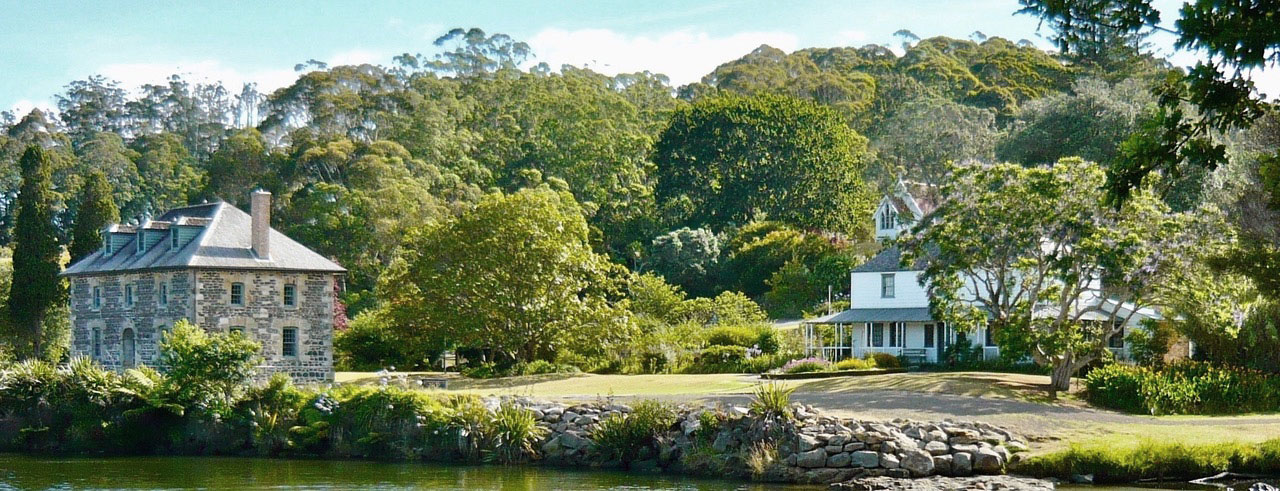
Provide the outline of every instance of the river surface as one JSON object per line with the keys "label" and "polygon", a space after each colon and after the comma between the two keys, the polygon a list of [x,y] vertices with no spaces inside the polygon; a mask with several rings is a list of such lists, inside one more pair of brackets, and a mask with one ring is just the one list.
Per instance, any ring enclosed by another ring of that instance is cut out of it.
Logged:
{"label": "river surface", "polygon": [[147,490],[208,489],[292,490],[357,489],[380,490],[428,489],[435,490],[705,490],[822,490],[822,487],[764,485],[725,480],[701,479],[607,471],[575,471],[537,467],[471,466],[418,463],[394,463],[363,461],[307,460],[216,457],[35,457],[0,453],[0,489],[41,489],[76,490],[98,489]]}
{"label": "river surface", "polygon": [[[822,486],[774,485],[728,480],[704,479],[607,471],[584,471],[539,467],[451,465],[427,463],[396,463],[365,461],[312,460],[218,457],[59,457],[0,454],[0,490],[97,490],[101,489],[124,490],[327,490],[331,489],[394,490],[424,489],[437,490],[658,490],[702,491],[759,490],[811,491],[827,489]],[[1150,491],[1154,489],[1214,489],[1202,486],[1175,485],[1143,487],[1065,486],[1058,488],[1076,491]]]}

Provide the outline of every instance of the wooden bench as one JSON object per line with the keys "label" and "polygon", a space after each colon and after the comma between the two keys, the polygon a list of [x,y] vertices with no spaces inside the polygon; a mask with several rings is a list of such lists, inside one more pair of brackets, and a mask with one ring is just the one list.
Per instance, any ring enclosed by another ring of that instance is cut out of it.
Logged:
{"label": "wooden bench", "polygon": [[925,349],[921,348],[904,348],[902,351],[902,359],[905,365],[919,365],[925,363],[927,360],[927,353]]}

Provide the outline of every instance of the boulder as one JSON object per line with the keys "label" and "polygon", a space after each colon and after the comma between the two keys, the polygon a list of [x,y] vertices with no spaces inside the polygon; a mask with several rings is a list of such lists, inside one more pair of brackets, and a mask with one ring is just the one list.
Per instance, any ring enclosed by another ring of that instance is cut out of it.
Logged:
{"label": "boulder", "polygon": [[876,452],[863,450],[851,453],[852,460],[851,465],[864,468],[875,468],[880,466],[880,455]]}
{"label": "boulder", "polygon": [[843,447],[843,451],[847,452],[851,452],[865,449],[866,445],[861,442],[853,442],[851,443],[846,443]]}
{"label": "boulder", "polygon": [[934,429],[927,432],[924,436],[923,440],[929,441],[933,441],[946,442],[948,439],[947,433],[940,429]]}
{"label": "boulder", "polygon": [[844,450],[842,445],[827,445],[824,450],[829,454],[835,454],[840,453]]}
{"label": "boulder", "polygon": [[935,466],[932,454],[926,450],[916,449],[904,452],[900,463],[901,467],[911,472],[913,477],[922,477],[934,474]]}
{"label": "boulder", "polygon": [[963,477],[971,475],[973,471],[972,462],[972,456],[968,453],[960,452],[952,454],[952,474],[956,476]]}
{"label": "boulder", "polygon": [[826,442],[828,446],[842,446],[848,442],[850,437],[844,434],[836,434],[828,438]]}
{"label": "boulder", "polygon": [[591,443],[590,440],[571,433],[561,433],[558,439],[560,445],[567,449],[576,450],[588,447]]}
{"label": "boulder", "polygon": [[852,463],[852,456],[848,453],[837,453],[837,454],[828,456],[826,462],[826,467],[838,468],[847,467]]}
{"label": "boulder", "polygon": [[1005,462],[1001,455],[991,448],[981,448],[973,456],[973,471],[984,474],[1003,474]]}
{"label": "boulder", "polygon": [[796,465],[805,468],[817,468],[825,466],[827,461],[827,453],[822,449],[815,449],[796,454]]}
{"label": "boulder", "polygon": [[950,455],[939,455],[933,457],[935,473],[941,475],[952,475],[952,469],[953,457]]}
{"label": "boulder", "polygon": [[932,455],[945,455],[950,452],[950,448],[946,443],[939,441],[929,441],[923,449]]}
{"label": "boulder", "polygon": [[725,452],[732,443],[734,439],[731,433],[723,431],[717,434],[717,435],[711,447],[716,451],[721,453]]}
{"label": "boulder", "polygon": [[812,435],[802,433],[798,436],[797,443],[797,451],[803,452],[814,449],[820,446],[822,442]]}
{"label": "boulder", "polygon": [[953,445],[960,444],[974,444],[981,441],[981,435],[978,431],[970,429],[957,429],[948,431],[949,437],[948,442]]}
{"label": "boulder", "polygon": [[900,459],[896,455],[892,454],[880,454],[880,465],[887,469],[896,469],[900,467]]}

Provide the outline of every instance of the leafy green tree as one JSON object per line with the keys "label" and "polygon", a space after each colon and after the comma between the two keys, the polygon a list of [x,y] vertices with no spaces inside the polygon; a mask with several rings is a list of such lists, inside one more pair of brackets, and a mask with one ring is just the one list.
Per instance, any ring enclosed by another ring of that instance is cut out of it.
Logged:
{"label": "leafy green tree", "polygon": [[39,358],[43,353],[43,326],[50,309],[63,302],[65,291],[63,282],[58,276],[61,270],[61,250],[57,237],[57,230],[54,224],[55,207],[50,158],[42,147],[30,146],[21,158],[22,184],[17,203],[12,287],[8,299],[9,316],[14,325],[31,345],[31,357]]}
{"label": "leafy green tree", "polygon": [[724,267],[724,279],[727,285],[752,297],[757,298],[769,289],[768,280],[789,261],[795,260],[808,267],[822,257],[835,251],[835,246],[828,240],[817,235],[803,232],[776,222],[756,222],[742,228],[729,243],[728,260]]}
{"label": "leafy green tree", "polygon": [[261,133],[254,129],[240,130],[228,138],[210,158],[206,165],[208,177],[207,186],[202,194],[207,198],[219,198],[234,204],[247,200],[250,192],[259,187],[269,190],[278,190],[281,176],[279,171],[281,156],[272,151]]}
{"label": "leafy green tree", "polygon": [[143,136],[133,141],[131,148],[137,153],[136,164],[140,187],[141,199],[149,209],[160,211],[187,205],[205,186],[205,173],[198,165],[197,160],[190,152],[176,133],[160,133]]}
{"label": "leafy green tree", "polygon": [[713,290],[713,279],[718,267],[721,254],[719,237],[706,228],[694,229],[684,227],[659,236],[653,239],[650,250],[650,264],[653,270],[661,275],[669,281],[682,287],[687,291],[706,294]]}
{"label": "leafy green tree", "polygon": [[[136,216],[146,210],[146,203],[141,193],[141,178],[135,163],[139,154],[126,146],[124,140],[117,134],[101,132],[93,135],[79,145],[77,149],[77,161],[75,166],[66,170],[73,175],[59,179],[55,175],[55,181],[60,181],[70,190],[83,193],[84,178],[96,172],[103,173],[107,181],[111,183],[112,200],[124,216]],[[78,205],[75,213],[79,214]]]}
{"label": "leafy green tree", "polygon": [[397,325],[416,336],[446,340],[458,346],[483,349],[506,362],[553,358],[558,351],[571,348],[578,352],[607,352],[609,345],[627,337],[631,322],[621,303],[620,268],[592,251],[587,242],[588,229],[580,208],[569,193],[542,187],[505,195],[496,193],[483,198],[477,207],[448,222],[428,225],[414,232],[402,248],[401,255],[382,278],[379,288]]}
{"label": "leafy green tree", "polygon": [[678,223],[721,227],[731,224],[745,224],[759,214],[793,225],[860,234],[873,207],[862,175],[866,162],[866,139],[849,129],[834,111],[811,102],[773,95],[746,97],[732,95],[699,101],[676,114],[656,145],[655,156],[658,202],[687,202],[686,209],[676,211]]}
{"label": "leafy green tree", "polygon": [[97,171],[90,173],[81,191],[79,199],[79,208],[72,232],[71,242],[69,249],[71,263],[75,263],[102,247],[104,237],[101,232],[106,226],[119,220],[119,212],[112,197],[112,188],[104,172]]}
{"label": "leafy green tree", "polygon": [[237,333],[208,333],[203,329],[185,320],[180,320],[174,324],[173,328],[163,333],[159,349],[158,364],[165,374],[162,391],[174,402],[186,408],[201,407],[214,411],[228,409],[240,393],[248,387],[248,383],[255,373],[262,347],[244,335]]}
{"label": "leafy green tree", "polygon": [[[924,260],[923,280],[927,285],[934,314],[965,330],[985,324],[994,334],[1004,353],[1029,353],[1034,362],[1051,368],[1051,392],[1068,389],[1071,376],[1082,367],[1107,355],[1106,342],[1139,309],[1153,305],[1159,298],[1158,289],[1183,263],[1195,244],[1187,239],[1186,230],[1192,226],[1191,215],[1170,213],[1164,203],[1144,193],[1118,210],[1103,204],[1104,171],[1097,165],[1069,158],[1049,168],[1024,168],[1013,164],[957,166],[953,170],[953,179],[942,189],[945,205],[906,238],[904,262]],[[1132,308],[1103,308],[1128,303]]]}
{"label": "leafy green tree", "polygon": [[[1111,197],[1121,201],[1148,182],[1147,176],[1156,171],[1177,182],[1184,163],[1212,170],[1226,161],[1225,146],[1213,140],[1213,133],[1247,126],[1265,114],[1264,97],[1249,78],[1251,71],[1280,63],[1280,20],[1274,14],[1280,6],[1273,2],[1194,0],[1181,6],[1175,26],[1175,47],[1200,51],[1207,55],[1185,74],[1171,73],[1156,90],[1160,103],[1159,109],[1140,131],[1133,134],[1123,147],[1119,161],[1109,169],[1107,184]],[[1019,0],[1024,7],[1020,12],[1037,16],[1048,22],[1054,31],[1052,38],[1064,53],[1087,53],[1104,49],[1103,43],[1119,37],[1132,37],[1160,29],[1161,14],[1152,0]],[[1191,114],[1182,107],[1186,102],[1199,109],[1199,114]]]}
{"label": "leafy green tree", "polygon": [[[873,141],[881,167],[888,171],[885,177],[910,179],[935,186],[941,184],[945,176],[947,162],[960,162],[968,160],[989,161],[994,160],[994,147],[1000,133],[995,124],[995,112],[942,99],[933,98],[907,102],[877,128]],[[897,181],[886,179],[886,185]]]}
{"label": "leafy green tree", "polygon": [[1030,102],[1020,109],[1008,138],[1000,142],[997,153],[1001,159],[1029,165],[1043,165],[1066,157],[1075,156],[1107,165],[1115,162],[1122,142],[1139,126],[1143,117],[1155,109],[1156,100],[1140,81],[1131,79],[1114,85],[1095,79],[1084,79],[1074,83],[1071,93],[1060,93]]}

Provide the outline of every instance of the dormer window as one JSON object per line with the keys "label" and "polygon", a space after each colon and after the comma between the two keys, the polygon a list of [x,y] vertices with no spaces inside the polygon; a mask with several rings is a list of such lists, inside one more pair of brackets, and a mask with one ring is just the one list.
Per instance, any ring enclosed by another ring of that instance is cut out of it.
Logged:
{"label": "dormer window", "polygon": [[145,235],[145,231],[139,230],[136,235],[136,245],[137,253],[141,254],[146,251]]}
{"label": "dormer window", "polygon": [[171,244],[171,249],[176,250],[179,246],[179,231],[177,227],[173,227],[170,234]]}
{"label": "dormer window", "polygon": [[111,235],[112,234],[108,233],[104,235],[104,242],[103,247],[106,254],[112,254],[112,244]]}

